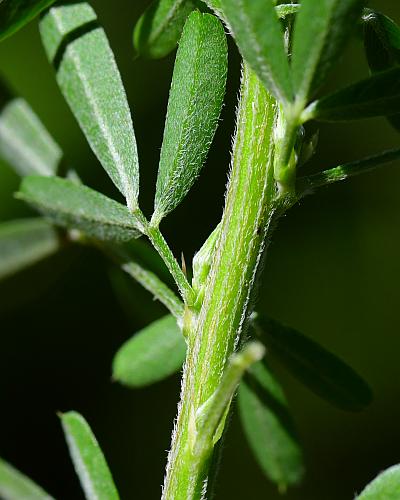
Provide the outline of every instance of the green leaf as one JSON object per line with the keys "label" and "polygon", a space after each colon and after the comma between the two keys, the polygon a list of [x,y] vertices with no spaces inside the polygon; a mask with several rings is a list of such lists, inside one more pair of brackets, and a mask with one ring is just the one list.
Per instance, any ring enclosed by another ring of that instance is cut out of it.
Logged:
{"label": "green leaf", "polygon": [[321,121],[345,121],[380,116],[388,116],[396,114],[400,112],[400,66],[395,68],[375,74],[369,78],[356,83],[312,103],[304,112],[304,120],[315,119]]}
{"label": "green leaf", "polygon": [[165,56],[175,49],[180,37],[186,20],[188,16],[194,9],[196,4],[191,0],[155,0],[145,11],[136,24],[133,35],[134,47],[139,54],[148,58],[161,58]]}
{"label": "green leaf", "polygon": [[85,186],[77,184],[73,181],[56,177],[29,176],[23,179],[20,189],[16,196],[30,204],[40,212],[50,218],[55,224],[83,231],[87,236],[105,240],[125,241],[140,236],[140,225],[134,215],[123,205]]}
{"label": "green leaf", "polygon": [[29,478],[20,472],[8,463],[2,459],[0,459],[0,496],[2,500],[53,500],[53,498],[45,492],[42,488],[37,485]]}
{"label": "green leaf", "polygon": [[221,5],[228,25],[243,57],[258,76],[268,90],[272,92],[277,99],[285,103],[293,101],[293,92],[288,59],[285,50],[283,32],[272,1],[268,0],[221,0]]}
{"label": "green leaf", "polygon": [[289,486],[299,483],[303,477],[304,469],[301,450],[296,437],[294,426],[283,390],[264,362],[258,362],[251,367],[239,386],[238,397],[238,405],[242,424],[250,446],[261,468],[267,477],[277,484],[280,490],[284,491]]}
{"label": "green leaf", "polygon": [[197,178],[204,162],[216,130],[224,96],[227,71],[227,44],[223,26],[216,17],[195,11],[189,17],[185,25],[177,53],[169,100],[162,147],[161,151],[155,199],[155,210],[152,221],[155,225],[181,202]]}
{"label": "green leaf", "polygon": [[[367,12],[363,17],[364,23],[364,44],[369,67],[373,73],[389,69],[400,64],[400,27],[389,18],[381,14],[366,8]],[[400,114],[388,116],[388,120],[394,128],[400,131]]]}
{"label": "green leaf", "polygon": [[43,10],[56,1],[54,0],[3,0],[0,4],[0,42],[17,31],[34,18]]}
{"label": "green leaf", "polygon": [[388,17],[378,12],[368,9],[363,17],[364,25],[364,46],[369,66],[372,72],[379,72],[400,64],[400,27],[392,20]]}
{"label": "green leaf", "polygon": [[62,152],[37,116],[30,107],[26,101],[20,98],[15,98],[8,101],[0,110],[0,156],[21,176],[33,174],[46,175],[55,175],[62,158]]}
{"label": "green leaf", "polygon": [[59,250],[62,244],[59,236],[51,224],[40,218],[33,218],[0,223],[0,279],[3,279],[43,259]]}
{"label": "green leaf", "polygon": [[366,407],[371,401],[372,397],[371,391],[367,384],[347,364],[315,342],[292,328],[283,325],[265,316],[257,315],[254,324],[255,330],[269,351],[300,381],[316,394],[339,408],[349,411],[359,411]]}
{"label": "green leaf", "polygon": [[356,498],[355,500],[394,500],[398,498],[400,490],[400,465],[396,465],[387,469],[376,477]]}
{"label": "green leaf", "polygon": [[357,25],[357,21],[361,16],[364,0],[301,0],[301,7],[296,19],[293,38],[292,67],[293,86],[300,102],[304,103],[324,81],[331,67],[335,64],[351,34]]}
{"label": "green leaf", "polygon": [[79,478],[87,500],[118,500],[119,496],[105,458],[95,437],[86,421],[79,413],[71,411],[60,415],[60,417],[71,457],[77,474]]}
{"label": "green leaf", "polygon": [[123,344],[115,356],[113,363],[113,378],[123,384],[132,387],[142,387],[157,382],[178,371],[182,366],[186,353],[186,343],[173,315],[167,315],[144,328]]}
{"label": "green leaf", "polygon": [[58,83],[69,105],[86,136],[92,149],[115,184],[127,200],[128,207],[132,210],[136,210],[139,185],[139,170],[136,143],[129,107],[119,72],[114,57],[103,29],[98,25],[96,15],[92,8],[86,2],[65,2],[52,7],[41,20],[40,29],[43,42],[49,59],[55,67]]}

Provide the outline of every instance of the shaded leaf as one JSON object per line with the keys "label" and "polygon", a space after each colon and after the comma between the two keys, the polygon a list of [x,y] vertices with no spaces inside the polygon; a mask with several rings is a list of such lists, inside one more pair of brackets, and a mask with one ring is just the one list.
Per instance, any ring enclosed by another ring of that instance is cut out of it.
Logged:
{"label": "shaded leaf", "polygon": [[304,468],[301,450],[296,437],[294,426],[283,390],[267,366],[265,362],[258,362],[251,367],[239,386],[238,397],[238,405],[242,424],[250,446],[260,466],[267,477],[277,484],[280,490],[284,490],[289,486],[299,483],[304,473]]}
{"label": "shaded leaf", "polygon": [[360,411],[371,402],[372,397],[371,390],[361,377],[351,368],[341,360],[318,344],[292,328],[283,325],[265,316],[257,315],[254,324],[255,330],[269,351],[300,381],[316,394],[341,409],[351,411]]}
{"label": "shaded leaf", "polygon": [[241,54],[269,91],[273,93],[276,98],[284,102],[289,102],[293,100],[293,92],[288,59],[286,54],[282,29],[275,9],[272,0],[221,0],[221,4],[226,21],[238,45]]}
{"label": "shaded leaf", "polygon": [[394,500],[398,498],[400,490],[400,465],[396,465],[387,469],[376,477],[356,498],[356,500]]}
{"label": "shaded leaf", "polygon": [[30,107],[26,101],[20,98],[15,98],[8,101],[0,110],[0,155],[21,176],[32,174],[47,175],[55,175],[62,157],[62,152],[39,119]]}
{"label": "shaded leaf", "polygon": [[369,78],[356,83],[314,102],[305,110],[304,115],[306,119],[314,119],[322,121],[345,121],[380,116],[388,116],[396,114],[400,112],[400,66],[395,68],[375,74]]}
{"label": "shaded leaf", "polygon": [[27,176],[21,183],[20,190],[16,196],[30,204],[40,212],[50,218],[55,224],[83,231],[87,236],[105,240],[125,241],[140,236],[140,226],[134,215],[123,205],[85,186],[77,184],[73,181],[56,177]]}
{"label": "shaded leaf", "polygon": [[372,72],[377,72],[385,70],[400,63],[400,27],[392,20],[388,17],[378,12],[368,9],[363,17],[364,25],[364,42],[365,50],[369,66]]}
{"label": "shaded leaf", "polygon": [[159,381],[180,370],[184,361],[186,353],[186,343],[173,315],[167,315],[144,328],[123,344],[115,356],[113,363],[113,378],[123,384],[132,387],[142,387]]}
{"label": "shaded leaf", "polygon": [[154,224],[158,224],[164,216],[175,208],[183,199],[197,178],[204,162],[216,130],[224,96],[227,70],[227,44],[223,26],[216,17],[195,11],[189,17],[185,25],[177,53],[170,94],[160,159],[155,200],[155,211],[152,219]]}
{"label": "shaded leaf", "polygon": [[2,500],[51,500],[54,498],[49,495],[29,478],[2,459],[0,459],[0,496]]}
{"label": "shaded leaf", "polygon": [[97,441],[88,424],[84,418],[79,413],[71,411],[60,415],[60,417],[71,457],[77,474],[79,478],[87,500],[118,500],[119,496],[113,481],[113,479],[104,456]]}
{"label": "shaded leaf", "polygon": [[0,4],[0,41],[13,34],[38,15],[43,10],[54,2],[56,0],[3,0]]}
{"label": "shaded leaf", "polygon": [[[369,67],[373,73],[385,70],[400,64],[400,27],[385,15],[375,12],[370,9],[366,9],[367,13],[363,16],[364,22],[364,44]],[[389,121],[393,127],[400,131],[400,114],[388,116]]]}
{"label": "shaded leaf", "polygon": [[293,87],[296,91],[298,99],[303,102],[307,100],[324,81],[331,67],[335,64],[349,37],[357,25],[357,21],[361,16],[362,8],[365,2],[364,0],[302,0],[300,9],[296,19],[293,38],[292,66]]}
{"label": "shaded leaf", "polygon": [[40,218],[34,218],[30,219],[23,219],[0,223],[0,279],[3,279],[43,259],[59,250],[62,244],[59,236],[50,223]]}
{"label": "shaded leaf", "polygon": [[41,36],[49,59],[55,67],[58,83],[69,105],[86,136],[92,149],[115,184],[127,200],[129,208],[133,210],[137,207],[137,199],[139,187],[139,172],[137,150],[130,112],[120,75],[114,57],[103,29],[98,25],[96,15],[92,8],[85,2],[67,2],[55,5],[45,14],[40,23]]}
{"label": "shaded leaf", "polygon": [[137,52],[141,55],[150,58],[160,58],[165,56],[175,49],[181,35],[186,20],[188,16],[195,7],[193,0],[155,0],[145,11],[136,24],[133,35],[134,46]]}

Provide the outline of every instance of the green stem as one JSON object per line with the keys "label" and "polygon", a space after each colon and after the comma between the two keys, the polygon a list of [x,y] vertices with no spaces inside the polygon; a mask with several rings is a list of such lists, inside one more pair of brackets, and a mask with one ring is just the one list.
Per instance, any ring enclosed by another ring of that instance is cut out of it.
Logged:
{"label": "green stem", "polygon": [[374,170],[376,168],[400,159],[400,149],[392,149],[376,155],[339,166],[305,177],[300,177],[297,182],[296,190],[299,198],[311,193],[316,188],[347,179],[354,176]]}
{"label": "green stem", "polygon": [[184,305],[166,284],[161,281],[154,273],[144,268],[136,262],[131,261],[123,264],[122,269],[132,277],[148,291],[168,309],[174,317],[181,321],[184,313]]}
{"label": "green stem", "polygon": [[106,254],[128,274],[132,277],[148,291],[158,300],[180,321],[182,321],[184,310],[184,305],[180,299],[174,293],[156,274],[142,266],[135,258],[130,251],[121,246],[114,244],[91,240],[90,242]]}
{"label": "green stem", "polygon": [[219,237],[205,290],[204,301],[198,315],[189,314],[188,354],[184,370],[180,405],[169,457],[163,493],[163,500],[196,500],[203,497],[213,450],[213,443],[208,442],[207,451],[199,458],[194,456],[196,439],[196,414],[205,402],[218,390],[229,358],[236,348],[245,322],[249,313],[249,301],[275,210],[276,186],[273,176],[273,135],[277,109],[276,103],[252,72],[246,66],[243,73],[241,97],[231,172]]}
{"label": "green stem", "polygon": [[134,215],[140,222],[142,227],[141,230],[149,239],[151,243],[163,260],[167,268],[174,279],[181,295],[185,303],[191,305],[194,299],[194,293],[192,288],[188,281],[186,276],[176,260],[171,250],[165,240],[158,227],[149,223],[141,211],[138,209]]}

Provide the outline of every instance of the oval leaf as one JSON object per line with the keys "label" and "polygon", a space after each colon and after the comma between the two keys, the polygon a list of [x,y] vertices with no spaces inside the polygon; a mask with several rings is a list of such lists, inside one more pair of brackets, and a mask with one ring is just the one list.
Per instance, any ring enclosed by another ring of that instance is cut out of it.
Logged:
{"label": "oval leaf", "polygon": [[396,114],[400,112],[400,66],[386,71],[375,74],[369,78],[342,89],[313,103],[305,110],[304,115],[306,119],[315,119],[321,121],[344,121],[367,118],[378,116],[388,116]]}
{"label": "oval leaf", "polygon": [[356,500],[394,500],[398,498],[400,490],[400,465],[396,465],[389,468],[377,476],[356,498]]}
{"label": "oval leaf", "polygon": [[0,41],[11,35],[17,31],[39,14],[43,10],[56,1],[54,0],[3,0],[0,4]]}
{"label": "oval leaf", "polygon": [[0,226],[0,279],[3,279],[43,259],[59,250],[62,245],[61,239],[51,224],[43,219],[37,218],[24,219],[1,223]]}
{"label": "oval leaf", "polygon": [[154,322],[137,333],[120,348],[113,361],[113,378],[123,384],[132,387],[142,387],[157,382],[178,371],[182,366],[186,353],[186,344],[182,333],[177,325],[176,320],[172,315],[168,315]]}
{"label": "oval leaf", "polygon": [[288,409],[287,402],[282,389],[264,362],[258,362],[251,367],[239,386],[238,397],[238,405],[242,424],[250,446],[261,468],[268,478],[277,484],[281,491],[292,485],[299,483],[304,473],[304,468],[300,446],[297,441],[291,416]]}
{"label": "oval leaf", "polygon": [[114,57],[103,29],[98,25],[96,15],[92,8],[85,2],[68,2],[51,8],[42,19],[40,25],[41,36],[49,59],[55,67],[58,83],[69,105],[94,152],[114,183],[125,197],[129,208],[133,210],[137,207],[137,201],[139,185],[139,170],[136,144],[130,112],[122,82]]}
{"label": "oval leaf", "polygon": [[269,91],[273,93],[276,98],[283,102],[289,102],[293,100],[293,93],[288,60],[285,50],[283,32],[272,0],[221,0],[223,14],[236,41],[242,55]]}
{"label": "oval leaf", "polygon": [[56,224],[69,228],[81,230],[88,236],[104,240],[124,241],[140,236],[140,225],[131,212],[123,205],[85,186],[77,184],[73,181],[56,177],[27,176],[22,182],[20,189],[16,196],[30,204],[44,215],[48,216]]}
{"label": "oval leaf", "polygon": [[341,409],[351,411],[360,411],[371,402],[372,394],[367,384],[347,365],[337,357],[312,340],[293,329],[285,326],[263,315],[257,315],[254,324],[255,330],[269,351],[300,381],[316,394]]}
{"label": "oval leaf", "polygon": [[53,498],[49,495],[29,478],[20,472],[8,463],[1,459],[0,460],[0,497],[4,500],[53,500]]}
{"label": "oval leaf", "polygon": [[15,98],[8,101],[0,110],[0,156],[21,176],[33,174],[46,175],[55,175],[62,158],[62,152],[39,119],[27,103],[26,101],[20,98]]}
{"label": "oval leaf", "polygon": [[134,47],[139,54],[148,58],[157,59],[165,56],[175,49],[181,35],[186,19],[195,7],[193,0],[155,0],[145,11],[136,24],[133,35]]}
{"label": "oval leaf", "polygon": [[216,130],[224,96],[227,70],[227,44],[223,26],[216,17],[196,11],[191,14],[186,22],[177,53],[168,106],[163,142],[161,151],[155,199],[155,211],[152,219],[154,224],[158,224],[164,216],[175,208],[183,199],[197,178],[204,162]]}
{"label": "oval leaf", "polygon": [[296,19],[293,38],[292,65],[293,86],[300,101],[305,102],[324,81],[333,64],[337,62],[338,57],[342,51],[350,35],[357,25],[357,21],[361,16],[362,10],[365,0],[302,0],[300,9]]}
{"label": "oval leaf", "polygon": [[104,456],[96,439],[85,419],[78,413],[72,411],[61,415],[61,421],[71,457],[77,474],[79,478],[87,500],[118,500],[119,496],[113,481],[113,479]]}

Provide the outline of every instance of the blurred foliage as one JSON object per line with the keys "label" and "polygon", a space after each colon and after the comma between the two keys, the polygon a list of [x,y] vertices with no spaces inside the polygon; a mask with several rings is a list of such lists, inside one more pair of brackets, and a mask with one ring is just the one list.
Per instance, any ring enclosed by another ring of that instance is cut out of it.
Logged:
{"label": "blurred foliage", "polygon": [[[399,439],[400,397],[398,355],[400,347],[398,304],[400,273],[400,172],[398,164],[328,188],[302,201],[281,223],[269,251],[263,285],[259,294],[259,309],[303,331],[339,355],[367,379],[375,392],[375,401],[365,412],[352,415],[333,409],[281,372],[282,378],[304,444],[308,470],[304,486],[285,495],[288,500],[326,500],[349,499],[385,467],[400,462]],[[147,389],[132,391],[110,382],[111,360],[117,349],[135,331],[164,313],[160,305],[148,302],[146,292],[132,283],[132,312],[128,319],[114,297],[107,273],[109,262],[92,250],[72,248],[1,284],[0,289],[1,338],[0,388],[3,404],[1,416],[0,454],[61,499],[81,499],[55,412],[76,409],[88,419],[109,461],[123,498],[158,499],[179,390],[179,380],[177,376]],[[149,2],[120,0],[108,2],[92,1],[109,38],[119,65],[132,110],[141,164],[141,204],[147,214],[151,209],[174,55],[156,62],[135,58],[131,42],[133,25]],[[35,21],[0,45],[0,72],[14,91],[26,98],[65,151],[66,156],[87,184],[121,200],[103,171],[97,163],[56,86],[53,70],[46,61]],[[185,201],[161,227],[178,256],[182,251],[188,261],[217,222],[222,210],[238,86],[239,58],[231,43],[228,91],[222,122],[203,175]],[[382,118],[344,126],[322,125],[318,153],[306,170],[312,171],[398,145],[400,137]],[[234,416],[228,432],[216,498],[280,498],[274,488],[267,483],[251,455]],[[0,163],[0,220],[29,215],[31,210],[13,198],[19,180],[6,165]],[[327,86],[332,88],[355,80],[368,72],[360,40],[354,40]],[[400,22],[400,5],[395,0],[376,1],[369,3]]]}

